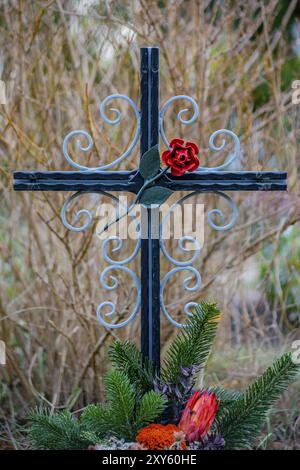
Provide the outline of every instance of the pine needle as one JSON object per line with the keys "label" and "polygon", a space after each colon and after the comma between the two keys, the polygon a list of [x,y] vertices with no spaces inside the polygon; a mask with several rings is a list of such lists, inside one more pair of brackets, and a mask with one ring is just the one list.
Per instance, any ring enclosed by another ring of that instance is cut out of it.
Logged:
{"label": "pine needle", "polygon": [[224,414],[220,420],[218,426],[218,430],[226,442],[226,448],[233,449],[250,448],[254,438],[257,436],[264,421],[267,413],[269,409],[287,387],[289,382],[293,379],[300,367],[291,361],[291,354],[285,354],[266,370],[264,374],[250,385],[246,392],[240,396]]}
{"label": "pine needle", "polygon": [[215,303],[206,303],[202,302],[196,307],[194,315],[189,321],[186,328],[180,332],[171,345],[166,355],[162,371],[162,378],[167,381],[175,384],[181,372],[182,368],[194,365],[204,366],[209,355],[216,332],[218,324],[218,320],[220,313]]}

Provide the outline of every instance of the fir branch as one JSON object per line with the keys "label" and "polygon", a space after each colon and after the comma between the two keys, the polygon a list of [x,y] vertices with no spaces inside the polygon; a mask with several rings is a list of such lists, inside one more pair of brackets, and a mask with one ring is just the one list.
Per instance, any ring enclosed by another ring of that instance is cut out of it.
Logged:
{"label": "fir branch", "polygon": [[48,450],[68,450],[83,449],[87,448],[88,442],[80,433],[80,427],[77,420],[72,415],[69,411],[66,410],[57,412],[52,414],[49,410],[39,408],[33,411],[32,411],[28,418],[31,424],[31,427],[29,431],[29,439],[33,447],[37,449]]}
{"label": "fir branch", "polygon": [[225,440],[227,449],[233,449],[250,448],[252,441],[258,434],[268,411],[271,406],[279,397],[286,388],[288,384],[294,377],[300,367],[292,362],[290,354],[285,354],[266,370],[264,374],[252,384],[249,387],[244,394],[235,401],[224,414],[221,418],[218,425],[218,432]]}
{"label": "fir branch", "polygon": [[214,386],[213,386],[206,389],[209,393],[215,393],[218,400],[220,400],[220,404],[218,410],[217,416],[222,414],[230,407],[231,407],[238,398],[242,397],[243,393],[241,391],[232,389],[223,389],[222,387]]}
{"label": "fir branch", "polygon": [[118,436],[122,433],[123,437],[127,437],[132,438],[132,419],[133,419],[136,401],[136,395],[135,390],[128,377],[124,372],[116,369],[113,369],[106,373],[104,380],[106,401],[109,403],[112,418],[111,427]]}
{"label": "fir branch", "polygon": [[214,386],[213,386],[206,389],[209,393],[215,393],[217,397],[217,399],[221,401],[220,405],[226,406],[231,405],[235,401],[242,396],[242,392],[238,390],[232,389],[223,389],[222,387]]}
{"label": "fir branch", "polygon": [[162,371],[162,379],[172,383],[176,383],[181,372],[182,368],[193,366],[204,366],[210,352],[213,340],[215,336],[218,324],[218,320],[220,313],[215,304],[201,302],[196,308],[193,317],[188,321],[187,325],[174,340],[167,352]]}
{"label": "fir branch", "polygon": [[86,407],[83,412],[80,419],[80,424],[83,432],[90,432],[95,434],[101,439],[107,435],[110,431],[112,427],[113,421],[113,417],[110,409],[108,409],[105,405],[101,404],[91,404]]}
{"label": "fir branch", "polygon": [[117,340],[112,343],[109,350],[108,355],[114,366],[120,371],[125,373],[140,395],[149,391],[153,388],[153,383],[155,371],[151,363],[146,359],[143,360],[142,355],[135,345],[127,341],[123,342]]}
{"label": "fir branch", "polygon": [[220,421],[224,415],[230,408],[235,402],[235,401],[243,395],[241,391],[230,389],[224,389],[220,387],[214,386],[205,390],[211,393],[215,393],[217,398],[220,402],[218,410],[214,421],[211,429],[213,432],[218,430],[218,425]]}
{"label": "fir branch", "polygon": [[154,391],[150,391],[143,396],[141,400],[137,410],[135,422],[136,432],[142,427],[150,423],[155,421],[162,413],[165,407],[166,403],[166,399],[160,394]]}
{"label": "fir branch", "polygon": [[98,444],[100,439],[99,438],[99,434],[96,433],[91,431],[81,431],[80,436],[84,439],[90,444],[88,445],[93,445]]}

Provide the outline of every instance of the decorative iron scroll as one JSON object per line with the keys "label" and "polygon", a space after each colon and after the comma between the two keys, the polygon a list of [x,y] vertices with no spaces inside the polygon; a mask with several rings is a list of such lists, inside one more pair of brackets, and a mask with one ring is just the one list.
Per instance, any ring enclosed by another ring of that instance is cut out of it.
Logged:
{"label": "decorative iron scroll", "polygon": [[[126,320],[120,322],[114,323],[107,322],[104,317],[113,317],[116,313],[116,307],[114,303],[110,301],[105,301],[100,303],[97,308],[97,318],[100,324],[108,328],[120,328],[126,325],[135,318],[140,308],[141,296],[141,287],[140,282],[133,270],[125,266],[131,262],[136,258],[139,252],[141,244],[140,238],[137,239],[135,247],[131,255],[122,260],[115,260],[109,254],[109,245],[113,246],[110,252],[115,253],[121,252],[125,241],[118,236],[110,236],[102,241],[101,253],[102,257],[109,265],[103,271],[100,276],[100,283],[103,288],[108,291],[113,291],[119,286],[119,282],[117,278],[110,273],[116,271],[129,274],[136,287],[137,293],[136,304],[133,311]],[[78,192],[69,197],[64,204],[61,213],[62,221],[66,228],[75,232],[81,232],[86,230],[91,226],[93,219],[91,212],[87,209],[80,209],[75,214],[75,224],[79,219],[81,215],[87,218],[86,222],[79,228],[67,221],[67,211],[72,202],[76,199],[86,194],[101,194],[112,199],[120,205],[122,205],[125,212],[128,208],[115,196],[104,191],[98,192],[83,192]],[[108,311],[104,312],[108,307]]]}
{"label": "decorative iron scroll", "polygon": [[[180,251],[185,253],[192,252],[193,254],[189,259],[184,261],[176,259],[169,254],[164,243],[163,236],[161,236],[160,245],[162,252],[168,261],[175,266],[166,274],[161,283],[160,294],[160,301],[162,310],[167,319],[175,326],[181,328],[185,326],[184,323],[180,323],[173,319],[167,310],[164,300],[164,292],[166,284],[173,275],[181,271],[187,271],[193,275],[183,279],[183,287],[185,291],[194,292],[200,288],[202,280],[199,272],[192,264],[199,258],[200,252],[200,248],[197,240],[190,236],[184,236],[178,239],[178,247]],[[212,220],[217,215],[224,223],[225,216],[222,210],[216,208],[209,211],[207,216],[210,227],[217,231],[225,231],[233,227],[236,222],[238,215],[238,210],[233,200],[227,195],[219,191],[215,191],[211,194],[216,194],[224,198],[231,212],[231,217],[228,223],[217,224]],[[175,206],[183,203],[189,198],[200,193],[195,191],[179,199],[169,210],[162,221],[161,228],[161,235],[163,235],[163,228],[171,214]],[[188,316],[192,315],[191,309],[198,304],[195,302],[189,302],[185,304],[183,311]],[[186,248],[185,243],[188,242],[193,246],[190,248]],[[194,279],[194,284],[190,284]]]}
{"label": "decorative iron scroll", "polygon": [[[63,153],[67,161],[74,167],[80,170],[96,171],[100,171],[111,169],[129,156],[137,144],[140,132],[140,113],[136,105],[130,98],[125,95],[117,94],[112,94],[104,99],[101,103],[99,109],[100,115],[104,122],[110,125],[118,125],[122,119],[122,115],[121,111],[115,108],[109,108],[112,113],[116,114],[116,116],[113,120],[106,115],[106,107],[108,103],[114,100],[122,100],[128,103],[135,114],[137,122],[135,133],[128,147],[122,155],[118,157],[111,163],[92,168],[76,163],[69,154],[68,147],[70,140],[77,136],[77,141],[76,141],[78,150],[87,153],[93,148],[93,140],[90,134],[84,130],[75,130],[71,132],[64,138],[63,145]],[[86,141],[88,145],[83,145],[78,137]]]}
{"label": "decorative iron scroll", "polygon": [[[215,152],[219,152],[225,149],[226,143],[225,139],[222,139],[221,145],[216,145],[215,141],[218,136],[226,135],[232,138],[234,142],[234,149],[232,154],[223,164],[213,167],[199,167],[198,172],[202,171],[223,170],[232,164],[240,155],[240,142],[235,133],[227,129],[221,129],[214,132],[209,139],[209,148]],[[179,100],[185,100],[191,104],[193,113],[190,119],[184,119],[182,115],[190,111],[187,107],[178,112],[177,117],[180,123],[186,125],[194,123],[199,118],[199,110],[198,105],[194,99],[185,95],[178,95],[169,99],[163,106],[160,112],[160,133],[163,141],[167,148],[169,148],[169,142],[165,134],[164,127],[164,117],[167,110],[171,104]]]}
{"label": "decorative iron scroll", "polygon": [[[116,276],[111,272],[121,272],[130,276],[137,290],[137,299],[133,310],[127,319],[115,323],[106,321],[105,317],[113,317],[116,313],[116,305],[111,301],[104,301],[99,304],[97,310],[97,318],[100,324],[108,328],[120,328],[129,324],[136,316],[140,308],[141,298],[141,284],[136,274],[127,265],[137,257],[141,246],[141,242],[139,238],[131,255],[120,261],[112,258],[108,253],[108,247],[115,245],[111,250],[112,253],[120,253],[124,245],[124,240],[117,236],[111,236],[102,241],[101,255],[108,265],[100,275],[100,283],[105,290],[112,291],[118,288],[119,282]],[[118,157],[111,163],[92,168],[78,164],[73,160],[68,151],[70,140],[77,136],[77,148],[86,154],[93,148],[93,140],[90,134],[84,130],[77,130],[70,132],[63,140],[63,153],[68,162],[76,169],[90,171],[88,172],[107,170],[118,164],[128,157],[137,144],[140,132],[140,113],[133,101],[125,95],[114,94],[105,98],[101,103],[99,109],[100,115],[104,122],[110,125],[118,125],[123,117],[121,111],[113,107],[108,109],[117,117],[109,118],[106,113],[107,105],[114,100],[122,100],[127,102],[135,114],[137,122],[135,133],[128,147],[122,155]],[[178,249],[183,253],[192,253],[188,260],[177,260],[168,253],[162,235],[160,241],[160,248],[165,257],[173,266],[161,281],[160,294],[160,301],[162,312],[169,321],[177,327],[182,328],[184,324],[178,322],[171,317],[164,302],[164,291],[169,280],[178,272],[185,272],[189,275],[183,279],[183,289],[188,292],[196,292],[201,286],[202,279],[200,273],[192,264],[200,257],[200,249],[195,238],[188,236],[181,237],[178,241]],[[220,136],[229,136],[234,141],[234,148],[232,154],[226,159],[224,163],[215,167],[200,167],[196,173],[208,171],[218,171],[227,168],[240,154],[240,143],[238,138],[231,130],[221,129],[216,131],[210,136],[208,146],[214,152],[224,151],[226,144],[224,137],[218,146],[215,140]],[[171,98],[162,106],[159,116],[159,131],[164,144],[169,148],[169,143],[164,130],[164,120],[165,114],[170,105],[179,100],[186,100],[192,107],[192,115],[189,119],[182,116],[191,110],[186,108],[180,110],[177,115],[179,122],[185,125],[194,123],[199,116],[198,105],[194,99],[185,95],[179,95]],[[75,215],[75,225],[67,221],[67,211],[74,200],[87,193],[95,193],[95,191],[79,191],[68,198],[64,204],[61,213],[63,224],[70,230],[77,232],[83,232],[91,226],[93,219],[91,212],[87,209],[79,209]],[[222,192],[213,191],[225,200],[232,214],[229,222],[224,223],[225,217],[222,210],[216,208],[208,211],[208,223],[214,230],[223,231],[232,228],[236,221],[238,213],[236,206],[230,197]],[[160,233],[162,234],[163,228],[175,206],[182,204],[189,198],[195,195],[199,191],[194,191],[180,199],[170,207],[161,224]],[[182,310],[189,318],[192,314],[192,309],[198,304],[195,302],[187,302]],[[108,197],[121,204],[118,197],[104,191],[96,192]],[[85,217],[85,222],[80,226],[75,226],[81,216]],[[222,221],[218,224],[213,220],[217,216]],[[192,248],[186,248],[187,242],[192,244]],[[80,139],[85,139],[85,146]]]}
{"label": "decorative iron scroll", "polygon": [[181,116],[189,111],[188,107],[179,111],[177,115],[179,122],[185,125],[191,124],[195,122],[199,116],[199,110],[198,105],[194,99],[188,96],[184,95],[178,95],[169,99],[162,107],[160,113],[159,121],[160,132],[162,139],[167,148],[169,148],[169,141],[166,137],[164,130],[164,126],[163,124],[164,120],[164,116],[167,110],[171,104],[179,100],[185,100],[189,102],[192,106],[193,110],[193,116],[189,119],[185,119]]}
{"label": "decorative iron scroll", "polygon": [[[177,327],[181,328],[185,325],[173,319],[167,310],[164,300],[164,293],[165,287],[170,278],[175,274],[182,271],[186,271],[193,274],[183,280],[183,289],[190,292],[196,292],[200,287],[202,282],[200,273],[193,265],[200,255],[200,249],[197,245],[197,241],[194,237],[184,236],[178,240],[178,247],[181,252],[188,252],[193,251],[193,255],[187,260],[183,261],[177,260],[168,253],[162,236],[160,242],[161,250],[168,261],[175,266],[165,276],[161,282],[160,297],[161,309],[168,320]],[[232,154],[223,164],[213,167],[200,167],[196,173],[207,171],[218,171],[223,170],[233,163],[240,155],[240,143],[238,138],[234,132],[226,129],[221,129],[214,132],[209,139],[209,148],[215,152],[219,152],[225,149],[226,142],[224,138],[218,146],[215,142],[217,137],[226,135],[232,138],[234,142],[234,149]],[[195,100],[189,96],[183,95],[179,95],[171,98],[164,104],[160,112],[160,134],[165,145],[169,148],[169,143],[164,131],[164,117],[167,110],[172,103],[179,100],[185,100],[192,105],[193,115],[188,119],[184,119],[182,115],[190,110],[186,108],[180,110],[177,115],[177,119],[184,125],[191,124],[195,122],[199,116],[199,109]],[[213,193],[223,197],[229,206],[232,213],[230,221],[220,226],[212,221],[216,215],[223,221],[225,220],[224,212],[216,208],[208,211],[208,224],[214,229],[218,231],[224,231],[232,228],[237,219],[238,213],[236,205],[230,197],[224,193],[219,191],[214,191]],[[170,215],[175,205],[182,203],[199,192],[195,191],[183,197],[172,206],[162,222],[162,227],[161,234],[166,220]],[[184,307],[184,313],[188,316],[192,315],[191,309],[198,304],[195,302],[187,302]],[[193,245],[193,248],[186,249],[185,244],[187,241]]]}

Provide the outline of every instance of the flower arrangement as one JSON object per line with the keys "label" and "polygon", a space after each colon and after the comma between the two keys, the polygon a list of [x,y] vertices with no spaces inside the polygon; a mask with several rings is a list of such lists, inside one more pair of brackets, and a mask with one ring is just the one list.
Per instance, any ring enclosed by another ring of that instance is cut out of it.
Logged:
{"label": "flower arrangement", "polygon": [[217,330],[219,311],[214,303],[200,303],[185,328],[176,336],[165,356],[160,375],[149,361],[143,359],[135,345],[129,342],[113,341],[109,351],[109,358],[113,366],[107,373],[104,379],[106,401],[102,403],[89,405],[79,414],[74,415],[68,410],[54,412],[44,409],[33,410],[29,417],[29,439],[31,447],[37,449],[80,449],[103,450],[109,449],[156,450],[172,449],[213,450],[252,448],[269,409],[296,374],[299,366],[293,363],[289,353],[283,355],[243,392],[228,390],[217,387],[211,388],[197,385],[199,372],[203,372]]}

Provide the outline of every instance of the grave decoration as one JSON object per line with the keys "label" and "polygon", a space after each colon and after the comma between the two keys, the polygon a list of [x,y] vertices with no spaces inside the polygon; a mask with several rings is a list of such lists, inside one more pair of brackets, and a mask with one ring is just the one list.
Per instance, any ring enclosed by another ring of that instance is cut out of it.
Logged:
{"label": "grave decoration", "polygon": [[[109,351],[109,358],[112,364],[104,379],[105,399],[103,403],[90,404],[79,413],[72,414],[69,410],[56,411],[40,408],[33,410],[29,417],[29,440],[33,448],[52,449],[132,449],[215,450],[249,448],[253,446],[269,409],[296,374],[297,368],[289,353],[282,356],[243,392],[204,385],[203,374],[216,332],[220,313],[215,303],[188,302],[183,309],[188,319],[183,325],[171,317],[164,302],[164,290],[169,279],[178,272],[185,271],[194,277],[196,283],[191,287],[191,276],[184,280],[184,290],[195,293],[201,286],[201,276],[193,264],[201,252],[196,246],[189,261],[179,261],[169,254],[161,237],[153,238],[153,227],[157,220],[157,207],[164,202],[176,191],[189,191],[178,203],[182,203],[194,194],[211,192],[223,198],[231,208],[232,216],[230,223],[218,225],[213,221],[213,216],[224,216],[220,209],[209,211],[208,222],[213,229],[223,231],[232,228],[237,218],[237,209],[233,201],[224,191],[286,191],[286,172],[226,171],[240,155],[240,142],[235,133],[227,129],[216,130],[209,139],[209,148],[216,152],[223,151],[226,145],[224,138],[219,145],[215,141],[221,136],[232,139],[233,151],[224,163],[213,168],[201,166],[201,157],[197,143],[173,136],[167,140],[164,129],[164,115],[170,105],[177,100],[187,100],[193,110],[193,116],[189,119],[182,117],[189,109],[179,111],[178,118],[182,124],[192,124],[199,115],[197,104],[193,98],[183,95],[172,97],[159,109],[159,49],[154,47],[141,48],[141,107],[140,112],[131,99],[123,95],[110,95],[100,104],[100,115],[107,124],[118,125],[122,116],[118,109],[110,108],[117,118],[108,118],[105,111],[108,102],[119,99],[127,102],[135,113],[137,124],[132,142],[123,154],[110,163],[92,168],[74,162],[69,150],[69,142],[76,136],[78,151],[90,152],[94,141],[89,133],[83,130],[71,131],[63,141],[63,154],[76,171],[59,172],[37,171],[17,171],[14,175],[14,189],[34,191],[76,191],[65,203],[62,209],[62,221],[67,228],[76,232],[85,231],[92,223],[92,214],[84,208],[75,215],[87,216],[86,222],[80,226],[74,226],[67,221],[67,210],[72,202],[83,194],[97,193],[117,200],[110,192],[122,191],[135,193],[135,204],[142,204],[147,222],[147,237],[138,239],[133,254],[124,260],[113,260],[107,253],[108,241],[118,241],[117,252],[123,247],[123,241],[117,237],[104,240],[101,253],[108,264],[99,279],[107,292],[118,288],[118,279],[110,273],[117,271],[130,276],[137,289],[137,300],[134,310],[125,321],[107,321],[117,315],[117,306],[107,299],[99,304],[97,311],[98,322],[105,328],[120,328],[134,320],[141,310],[141,353],[135,345],[128,342],[114,341]],[[173,325],[180,329],[160,366],[160,310]],[[135,171],[111,171],[112,167],[121,163],[136,146],[140,135],[141,163]],[[160,251],[174,267],[160,281]],[[141,253],[141,270],[140,279],[128,265]],[[159,135],[166,146],[166,150],[160,156]],[[184,244],[188,237],[180,239],[179,248],[186,252]],[[133,206],[129,206],[123,215],[129,215]]]}

